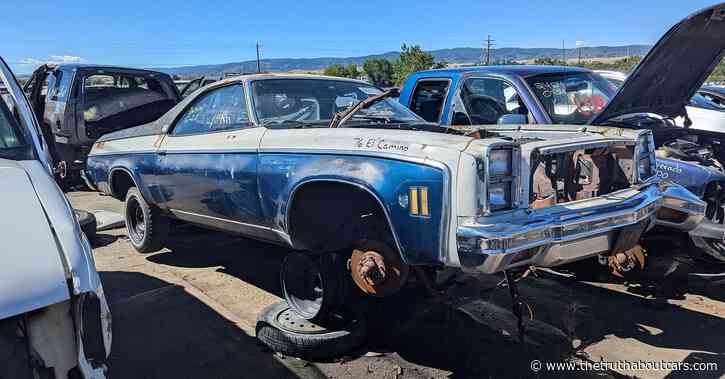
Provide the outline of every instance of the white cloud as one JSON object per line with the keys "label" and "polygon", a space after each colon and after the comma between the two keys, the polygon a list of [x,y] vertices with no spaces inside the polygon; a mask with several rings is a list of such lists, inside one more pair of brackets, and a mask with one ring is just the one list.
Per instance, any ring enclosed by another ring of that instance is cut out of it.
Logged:
{"label": "white cloud", "polygon": [[78,56],[66,55],[51,55],[46,59],[26,58],[21,61],[21,64],[26,65],[56,64],[65,63],[79,63],[86,62],[86,59]]}
{"label": "white cloud", "polygon": [[576,47],[581,47],[585,45],[586,44],[585,41],[581,41],[579,40],[575,42]]}

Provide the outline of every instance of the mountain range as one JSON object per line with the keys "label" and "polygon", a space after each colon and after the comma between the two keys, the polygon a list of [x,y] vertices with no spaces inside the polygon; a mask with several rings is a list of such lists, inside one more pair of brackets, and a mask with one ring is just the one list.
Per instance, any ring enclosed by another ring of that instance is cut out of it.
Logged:
{"label": "mountain range", "polygon": [[[567,59],[578,58],[580,53],[583,59],[621,57],[633,55],[643,56],[652,47],[647,45],[627,45],[623,46],[607,46],[585,47],[564,50],[557,48],[500,48],[491,50],[491,61],[523,61],[541,58],[550,58],[561,59],[563,52]],[[368,59],[385,59],[393,61],[399,58],[399,52],[387,52],[380,54],[352,57],[288,58],[261,59],[260,63],[263,71],[277,72],[296,71],[314,71],[321,70],[330,65],[335,64],[347,65],[352,64],[361,65]],[[158,68],[154,70],[184,77],[204,76],[211,77],[218,77],[228,73],[251,72],[257,71],[257,60],[249,60],[240,62],[167,68]],[[427,51],[432,54],[437,62],[446,62],[450,64],[472,64],[482,61],[484,50],[480,48],[461,47]]]}

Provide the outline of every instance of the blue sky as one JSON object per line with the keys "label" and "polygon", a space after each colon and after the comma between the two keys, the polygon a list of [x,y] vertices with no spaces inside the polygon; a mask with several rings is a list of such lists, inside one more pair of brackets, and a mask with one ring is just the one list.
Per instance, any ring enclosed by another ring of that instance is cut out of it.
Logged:
{"label": "blue sky", "polygon": [[496,42],[494,47],[559,47],[563,39],[572,48],[576,41],[584,41],[588,46],[654,43],[670,26],[694,11],[713,4],[715,0],[631,0],[627,1],[587,0],[432,1],[424,0],[326,2],[292,0],[223,2],[188,0],[61,1],[31,0],[3,0],[4,11],[18,17],[6,17],[0,28],[2,39],[0,54],[20,73],[30,72],[39,62],[80,60],[85,62],[146,67],[165,67],[232,62],[255,59],[255,41],[262,42],[262,58],[341,56],[356,56],[397,50],[403,42],[420,45],[426,50],[450,47],[478,47],[489,33]]}

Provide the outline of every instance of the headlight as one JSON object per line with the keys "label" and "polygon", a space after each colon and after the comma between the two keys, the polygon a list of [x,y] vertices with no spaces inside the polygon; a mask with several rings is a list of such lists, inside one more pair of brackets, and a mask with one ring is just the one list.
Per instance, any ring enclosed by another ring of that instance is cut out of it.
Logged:
{"label": "headlight", "polygon": [[493,177],[502,176],[511,176],[513,173],[513,154],[511,149],[500,149],[496,150],[491,150],[489,156],[489,176]]}
{"label": "headlight", "polygon": [[644,179],[648,178],[652,176],[652,166],[651,161],[649,157],[645,157],[640,159],[638,168],[640,175],[640,179]]}
{"label": "headlight", "polygon": [[654,153],[654,142],[652,134],[649,131],[644,133],[640,134],[637,144],[636,151],[638,175],[640,180],[646,180],[654,175],[655,156]]}
{"label": "headlight", "polygon": [[511,207],[511,182],[500,182],[498,183],[490,184],[488,190],[488,197],[490,210],[494,211]]}

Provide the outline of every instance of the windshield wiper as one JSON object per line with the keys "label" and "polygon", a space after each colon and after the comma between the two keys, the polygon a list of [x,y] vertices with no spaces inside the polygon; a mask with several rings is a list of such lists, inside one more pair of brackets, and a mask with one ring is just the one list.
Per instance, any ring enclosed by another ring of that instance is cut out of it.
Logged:
{"label": "windshield wiper", "polygon": [[263,127],[274,128],[303,128],[307,127],[322,124],[327,122],[320,120],[314,121],[287,120],[277,121],[279,120],[266,120],[262,122]]}
{"label": "windshield wiper", "polygon": [[391,123],[401,124],[405,123],[416,122],[413,120],[402,120],[389,117],[385,116],[375,115],[353,114],[351,118],[354,119],[358,119],[382,122]]}
{"label": "windshield wiper", "polygon": [[354,105],[342,111],[335,114],[329,125],[330,128],[334,128],[338,127],[350,119],[352,115],[360,110],[368,108],[377,103],[389,97],[399,97],[400,93],[398,88],[393,88],[380,94],[373,96],[361,101]]}

